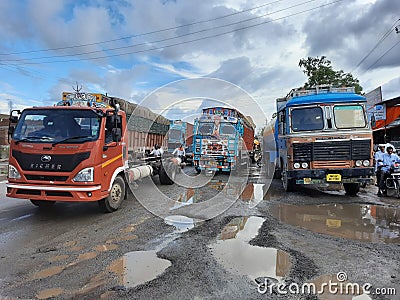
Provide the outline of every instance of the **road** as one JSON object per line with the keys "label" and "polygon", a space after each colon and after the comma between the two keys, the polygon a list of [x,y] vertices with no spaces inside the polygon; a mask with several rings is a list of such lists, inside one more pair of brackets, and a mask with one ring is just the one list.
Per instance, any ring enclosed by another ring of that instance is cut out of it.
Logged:
{"label": "road", "polygon": [[[326,292],[318,295],[319,299],[398,299],[400,291],[400,216],[399,199],[377,198],[375,186],[369,186],[353,198],[340,191],[300,188],[296,192],[285,194],[279,180],[267,181],[254,165],[248,177],[219,174],[212,178],[193,177],[194,171],[188,168],[177,179],[179,184],[159,186],[157,180],[141,182],[136,190],[129,194],[121,209],[111,214],[100,214],[96,203],[57,203],[51,210],[40,210],[28,201],[5,198],[5,182],[0,183],[0,299],[248,299],[317,299],[300,290],[306,283],[319,287],[328,284],[372,285],[366,291],[392,293],[396,289],[397,295],[377,295],[362,293],[350,295]],[[199,188],[186,188],[191,179]]]}

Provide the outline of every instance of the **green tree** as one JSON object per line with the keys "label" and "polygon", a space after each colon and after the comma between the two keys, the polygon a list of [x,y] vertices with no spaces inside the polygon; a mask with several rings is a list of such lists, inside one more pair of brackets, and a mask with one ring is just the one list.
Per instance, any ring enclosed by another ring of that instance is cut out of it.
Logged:
{"label": "green tree", "polygon": [[301,59],[299,62],[299,67],[303,68],[303,73],[308,76],[308,81],[304,84],[304,88],[308,88],[316,86],[316,85],[329,84],[335,87],[341,87],[345,86],[350,87],[354,87],[357,94],[362,94],[362,89],[357,78],[354,78],[352,74],[346,73],[342,70],[337,71],[333,70],[331,63],[325,56],[321,56],[321,58],[317,57],[309,57],[305,59]]}

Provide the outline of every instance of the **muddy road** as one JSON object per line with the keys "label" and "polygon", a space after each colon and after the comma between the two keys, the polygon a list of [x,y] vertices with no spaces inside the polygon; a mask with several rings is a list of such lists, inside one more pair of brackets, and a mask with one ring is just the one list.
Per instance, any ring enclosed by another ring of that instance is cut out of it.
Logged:
{"label": "muddy road", "polygon": [[129,194],[121,209],[112,214],[100,214],[96,203],[82,204],[58,203],[49,210],[40,210],[28,201],[5,198],[5,182],[0,183],[0,299],[400,299],[400,200],[388,198],[377,198],[375,186],[368,186],[355,197],[346,196],[342,191],[328,191],[300,188],[296,192],[285,194],[279,180],[267,181],[256,167],[251,167],[250,175],[243,180],[240,174],[236,177],[219,174],[202,182],[200,177],[193,180],[194,172],[190,167],[178,176],[178,183],[170,186],[159,186],[155,178],[157,192],[151,182],[143,181],[138,188]]}

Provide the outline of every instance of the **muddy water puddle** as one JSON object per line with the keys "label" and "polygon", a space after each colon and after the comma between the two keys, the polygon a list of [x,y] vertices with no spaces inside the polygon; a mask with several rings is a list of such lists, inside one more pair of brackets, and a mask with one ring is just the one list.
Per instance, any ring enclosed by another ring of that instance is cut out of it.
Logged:
{"label": "muddy water puddle", "polygon": [[135,251],[126,253],[124,256],[111,264],[108,269],[119,277],[119,284],[127,288],[132,288],[144,283],[148,282],[156,278],[164,272],[171,265],[170,261],[164,259],[158,258],[155,251]]}
{"label": "muddy water puddle", "polygon": [[252,280],[261,277],[266,277],[273,278],[280,281],[283,277],[287,275],[291,266],[289,253],[273,248],[266,248],[250,245],[249,241],[257,235],[259,229],[264,221],[264,219],[259,217],[241,217],[233,219],[230,223],[225,226],[215,242],[209,246],[217,262],[228,271],[234,274],[247,276]]}
{"label": "muddy water puddle", "polygon": [[375,205],[353,204],[304,205],[298,205],[280,204],[272,207],[271,210],[273,216],[283,222],[290,225],[306,229],[318,233],[348,239],[367,242],[378,243],[400,243],[400,208],[393,208]]}

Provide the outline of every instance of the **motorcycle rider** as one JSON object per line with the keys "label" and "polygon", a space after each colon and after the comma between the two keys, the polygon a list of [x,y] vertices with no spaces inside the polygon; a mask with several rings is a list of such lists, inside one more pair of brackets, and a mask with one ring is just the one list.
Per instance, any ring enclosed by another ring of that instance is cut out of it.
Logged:
{"label": "motorcycle rider", "polygon": [[175,156],[175,155],[179,157],[184,161],[185,155],[185,150],[182,144],[180,144],[180,146],[174,150],[172,154]]}
{"label": "motorcycle rider", "polygon": [[161,157],[163,154],[163,150],[157,143],[154,147],[154,148],[150,153],[150,155],[154,155],[156,157]]}
{"label": "motorcycle rider", "polygon": [[400,162],[400,159],[398,155],[393,153],[393,147],[389,145],[386,149],[387,152],[383,155],[383,162],[380,173],[380,180],[378,190],[378,194],[377,194],[379,197],[383,195],[381,194],[386,194],[386,180],[390,175],[390,170],[393,165],[397,162]]}

